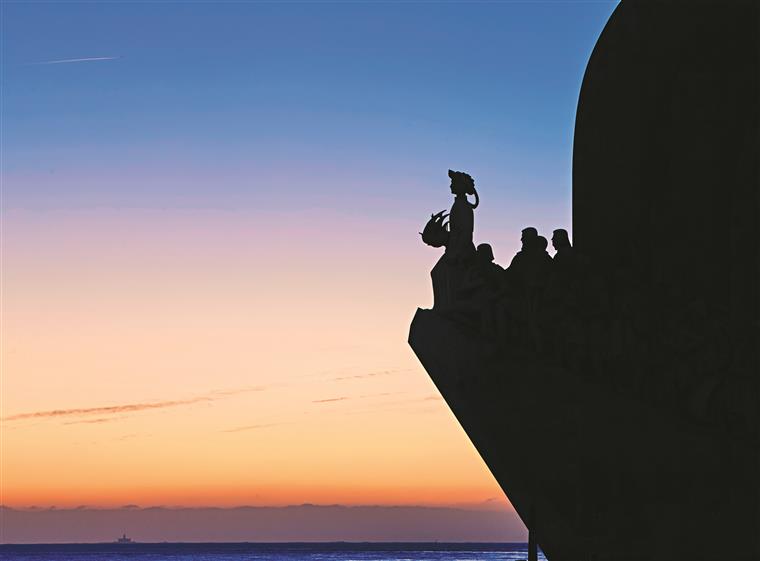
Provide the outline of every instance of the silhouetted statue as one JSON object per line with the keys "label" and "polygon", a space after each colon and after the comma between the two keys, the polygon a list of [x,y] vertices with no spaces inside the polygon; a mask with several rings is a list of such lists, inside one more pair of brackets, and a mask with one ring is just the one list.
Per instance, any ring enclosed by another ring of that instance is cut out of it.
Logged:
{"label": "silhouetted statue", "polygon": [[546,251],[548,243],[545,237],[539,236],[536,229],[532,227],[523,228],[521,238],[522,248],[513,258],[511,263],[507,270],[507,282],[510,286],[510,290],[527,295],[535,291],[535,287],[543,284],[546,275],[548,274],[551,262],[551,258]]}
{"label": "silhouetted statue", "polygon": [[551,277],[548,282],[548,298],[552,300],[553,304],[564,306],[569,303],[568,299],[574,298],[577,294],[577,285],[579,281],[578,259],[570,242],[566,229],[557,229],[553,231],[552,244],[557,253],[552,260]]}
{"label": "silhouetted statue", "polygon": [[552,259],[547,252],[548,242],[545,237],[540,235],[529,242],[524,265],[525,296],[527,305],[527,318],[534,346],[538,351],[543,348],[542,326],[545,322],[546,313],[544,296],[546,287],[551,274]]}
{"label": "silhouetted statue", "polygon": [[513,258],[504,275],[504,308],[509,316],[512,329],[512,336],[524,346],[533,346],[532,341],[537,340],[535,318],[537,303],[538,288],[543,285],[551,263],[551,258],[546,251],[548,243],[544,237],[538,235],[536,228],[532,227],[527,227],[522,230],[521,239],[522,245],[521,249]]}
{"label": "silhouetted statue", "polygon": [[462,293],[477,313],[480,329],[483,334],[493,337],[501,336],[504,332],[503,321],[503,309],[500,303],[504,269],[494,262],[494,256],[490,244],[482,243],[477,246],[475,257]]}
{"label": "silhouetted statue", "polygon": [[583,281],[577,257],[565,229],[554,229],[552,239],[552,245],[556,251],[543,295],[542,318],[542,329],[546,349],[560,362],[566,365],[579,362],[578,356],[582,354],[587,328],[582,327],[580,320],[581,313],[579,300],[581,296],[579,286]]}
{"label": "silhouetted statue", "polygon": [[494,258],[493,251],[491,245],[487,243],[480,243],[476,248],[476,252],[479,262],[486,263],[493,262]]}
{"label": "silhouetted statue", "polygon": [[568,232],[564,229],[555,229],[553,232],[552,240],[552,245],[556,252],[553,260],[555,267],[560,266],[564,266],[573,262],[574,258],[574,252],[568,236]]}
{"label": "silhouetted statue", "polygon": [[[445,252],[431,272],[434,296],[434,310],[457,310],[463,297],[460,292],[467,282],[469,269],[475,264],[475,248],[473,244],[474,215],[473,210],[479,205],[479,198],[471,176],[463,172],[449,170],[448,175],[451,180],[450,189],[455,196],[454,204],[447,216],[443,211],[431,217],[422,234],[423,241],[434,247],[446,246]],[[475,203],[469,202],[466,195],[475,195]],[[443,221],[448,217],[448,223]]]}
{"label": "silhouetted statue", "polygon": [[527,227],[522,230],[521,237],[521,250],[517,252],[506,269],[504,274],[506,291],[513,296],[518,294],[522,295],[525,291],[525,281],[526,267],[527,263],[530,258],[529,254],[531,246],[535,247],[535,241],[538,236],[537,228],[531,227]]}
{"label": "silhouetted statue", "polygon": [[527,265],[529,273],[529,283],[533,288],[544,284],[549,274],[552,262],[552,257],[547,253],[548,241],[544,236],[538,236],[530,244],[528,254]]}
{"label": "silhouetted statue", "polygon": [[486,243],[482,243],[477,246],[476,253],[475,269],[478,275],[483,281],[489,291],[495,291],[499,289],[504,271],[503,268],[494,262],[494,257],[491,245]]}
{"label": "silhouetted statue", "polygon": [[520,251],[514,256],[507,270],[513,270],[521,268],[521,264],[525,259],[527,253],[532,242],[534,242],[538,235],[537,229],[533,227],[527,227],[522,230],[521,239],[522,246]]}
{"label": "silhouetted statue", "polygon": [[[451,179],[450,190],[456,196],[449,215],[449,237],[445,253],[448,259],[461,263],[466,263],[472,260],[475,249],[473,242],[474,218],[474,209],[479,205],[479,198],[474,186],[474,181],[471,176],[465,173],[449,170],[448,174]],[[467,199],[467,194],[475,196],[475,203],[470,203]]]}

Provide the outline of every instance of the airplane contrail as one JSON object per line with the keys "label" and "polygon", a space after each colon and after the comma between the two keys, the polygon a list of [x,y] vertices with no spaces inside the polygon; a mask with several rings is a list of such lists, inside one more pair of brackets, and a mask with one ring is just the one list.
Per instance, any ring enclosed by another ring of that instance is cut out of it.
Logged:
{"label": "airplane contrail", "polygon": [[85,58],[66,59],[45,61],[44,61],[31,64],[41,65],[60,64],[82,62],[97,61],[116,60],[122,57],[89,57]]}

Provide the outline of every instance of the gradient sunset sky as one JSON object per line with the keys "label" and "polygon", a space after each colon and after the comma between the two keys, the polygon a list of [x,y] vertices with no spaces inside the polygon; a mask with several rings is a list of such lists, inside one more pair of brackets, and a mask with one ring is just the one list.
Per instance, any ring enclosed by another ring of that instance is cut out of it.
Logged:
{"label": "gradient sunset sky", "polygon": [[2,7],[2,502],[13,507],[41,506],[366,504],[508,506],[505,497],[405,341],[415,308],[431,306],[430,270],[441,252],[422,245],[418,234],[430,214],[451,206],[447,169],[471,172],[480,193],[475,239],[493,244],[497,262],[506,265],[518,247],[521,227],[570,228],[572,134],[578,92],[586,62],[615,2],[287,2],[199,2],[5,3]]}

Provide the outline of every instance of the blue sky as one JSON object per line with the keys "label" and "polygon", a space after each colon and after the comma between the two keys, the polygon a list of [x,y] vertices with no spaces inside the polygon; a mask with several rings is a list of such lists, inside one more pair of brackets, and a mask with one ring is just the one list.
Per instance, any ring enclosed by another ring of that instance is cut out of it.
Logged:
{"label": "blue sky", "polygon": [[[4,171],[6,208],[137,207],[263,208],[324,206],[363,213],[379,206],[390,211],[402,200],[429,201],[445,182],[448,167],[471,172],[491,206],[555,207],[568,216],[573,119],[583,70],[594,43],[615,4],[611,2],[347,3],[68,2],[64,3],[6,3],[3,8]],[[110,174],[131,178],[130,187],[93,180]],[[56,64],[35,63],[90,57],[119,57],[111,60]],[[63,181],[29,183],[38,174],[57,174]]]}
{"label": "blue sky", "polygon": [[[473,175],[482,201],[475,214],[475,243],[491,242],[498,262],[506,266],[519,245],[520,229],[530,224],[549,237],[553,228],[570,228],[572,139],[577,97],[588,58],[615,2],[57,2],[3,2],[2,9],[2,151],[3,349],[2,408],[16,417],[18,429],[3,431],[3,494],[9,505],[141,505],[346,504],[506,505],[507,500],[406,343],[413,310],[431,301],[429,270],[441,253],[423,245],[418,234],[430,214],[451,206],[448,168]],[[126,407],[134,416],[60,422],[45,412],[97,412]],[[136,407],[146,403],[184,404],[188,407]],[[220,388],[232,399],[213,405]]]}

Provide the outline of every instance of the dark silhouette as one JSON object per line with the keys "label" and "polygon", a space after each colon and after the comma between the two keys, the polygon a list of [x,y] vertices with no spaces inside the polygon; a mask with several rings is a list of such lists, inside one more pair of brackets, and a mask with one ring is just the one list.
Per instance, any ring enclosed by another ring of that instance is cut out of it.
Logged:
{"label": "dark silhouette", "polygon": [[[474,210],[479,205],[479,198],[472,177],[465,173],[449,170],[448,175],[451,180],[450,189],[455,199],[448,217],[448,224],[443,222],[446,216],[443,212],[433,215],[422,233],[423,241],[435,247],[445,246],[445,252],[431,272],[434,294],[434,309],[441,311],[456,311],[462,309],[461,304],[462,296],[460,292],[466,285],[469,271],[475,259],[475,248],[473,244]],[[470,204],[466,195],[475,195],[475,202]],[[449,229],[444,233],[447,225]]]}
{"label": "dark silhouette", "polygon": [[131,544],[135,543],[131,538],[127,537],[126,533],[122,533],[124,534],[116,540],[116,543],[123,544]]}
{"label": "dark silhouette", "polygon": [[546,251],[547,241],[543,236],[539,236],[537,230],[533,227],[527,227],[522,230],[521,240],[522,248],[513,258],[504,275],[505,298],[504,305],[506,312],[510,317],[511,328],[510,332],[514,338],[519,339],[526,345],[537,346],[540,338],[537,329],[540,296],[543,292],[550,272],[551,258]]}
{"label": "dark silhouette", "polygon": [[[461,186],[451,211],[450,256],[457,276],[454,307],[418,310],[410,330],[409,342],[549,560],[656,560],[760,559],[760,176],[759,3],[738,1],[731,4],[622,1],[611,17],[590,58],[579,97],[573,151],[573,245],[565,229],[553,230],[554,259],[548,256],[546,239],[533,227],[522,230],[522,247],[503,274],[493,268],[491,247],[472,250],[472,211]],[[502,276],[494,291],[492,272]],[[454,223],[461,227],[453,241]]]}
{"label": "dark silhouette", "polygon": [[551,274],[552,260],[547,251],[548,243],[545,237],[539,235],[531,243],[526,264],[525,279],[525,286],[526,290],[525,297],[528,305],[527,316],[533,346],[540,351],[545,345],[542,325],[546,320],[545,291]]}
{"label": "dark silhouette", "polygon": [[423,230],[420,234],[424,243],[436,248],[444,246],[448,243],[449,238],[448,223],[445,219],[449,216],[444,210],[436,214],[433,214]]}
{"label": "dark silhouette", "polygon": [[558,266],[566,266],[572,262],[574,258],[574,254],[572,246],[570,242],[568,232],[564,229],[557,229],[553,231],[552,241],[552,245],[556,252],[554,258],[555,267]]}
{"label": "dark silhouette", "polygon": [[477,246],[476,251],[475,271],[489,291],[494,292],[498,291],[502,282],[503,278],[504,269],[494,262],[494,257],[491,245],[486,243],[482,243]]}
{"label": "dark silhouette", "polygon": [[[466,173],[449,170],[448,174],[451,180],[450,191],[456,196],[449,215],[449,239],[446,245],[446,255],[450,261],[454,261],[462,264],[467,263],[472,259],[475,248],[473,244],[474,216],[473,210],[479,205],[479,198],[474,186],[474,180]],[[467,195],[475,195],[475,203],[469,203]]]}
{"label": "dark silhouette", "polygon": [[501,303],[501,289],[503,282],[504,269],[494,262],[493,250],[489,243],[481,243],[476,250],[476,257],[472,273],[473,302],[479,311],[480,328],[485,335],[491,334],[498,335],[504,334],[505,318]]}
{"label": "dark silhouette", "polygon": [[552,257],[547,253],[548,242],[545,237],[538,235],[530,244],[528,253],[526,255],[525,263],[528,285],[535,290],[544,284],[552,266]]}
{"label": "dark silhouette", "polygon": [[533,227],[525,227],[521,233],[521,242],[522,246],[520,251],[514,256],[508,268],[513,270],[521,268],[521,264],[525,259],[527,254],[530,250],[531,245],[535,248],[535,242],[538,235],[537,229]]}
{"label": "dark silhouette", "polygon": [[590,321],[581,321],[585,311],[591,310],[589,306],[584,307],[580,304],[584,298],[588,298],[583,289],[590,289],[592,293],[589,298],[597,298],[586,277],[586,267],[582,266],[570,242],[566,229],[557,229],[553,231],[552,244],[556,252],[552,260],[550,272],[547,277],[543,298],[541,325],[544,337],[543,342],[547,350],[552,353],[559,362],[566,366],[576,365],[582,359],[584,343],[583,338],[584,324],[590,325]]}
{"label": "dark silhouette", "polygon": [[580,287],[584,280],[583,275],[585,271],[570,242],[568,232],[564,229],[557,229],[553,231],[552,244],[556,252],[552,260],[550,277],[548,281],[549,289],[552,294],[546,297],[552,298],[556,305],[566,306],[577,299]]}
{"label": "dark silhouette", "polygon": [[551,258],[546,251],[548,243],[545,237],[539,236],[536,229],[532,227],[523,229],[521,238],[522,248],[513,258],[507,272],[511,282],[515,283],[519,288],[530,292],[537,286],[542,283],[549,270]]}
{"label": "dark silhouette", "polygon": [[535,252],[537,245],[538,231],[533,227],[527,227],[522,230],[521,237],[521,250],[516,253],[506,270],[505,279],[505,284],[509,292],[520,295],[523,299],[529,282],[528,277],[532,275],[529,272],[531,260],[536,261],[531,257],[535,257]]}

